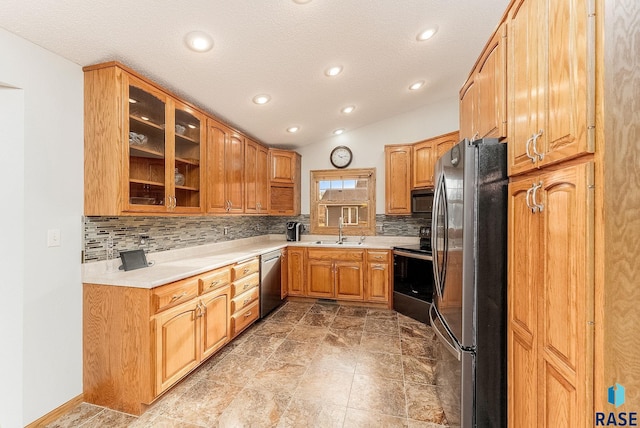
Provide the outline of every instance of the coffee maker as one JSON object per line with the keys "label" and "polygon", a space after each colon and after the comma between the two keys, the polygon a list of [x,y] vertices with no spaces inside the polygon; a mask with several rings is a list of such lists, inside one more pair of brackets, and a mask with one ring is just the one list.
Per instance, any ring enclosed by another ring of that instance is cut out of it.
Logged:
{"label": "coffee maker", "polygon": [[290,221],[286,223],[286,241],[299,241],[302,233],[304,230],[304,225],[299,222]]}

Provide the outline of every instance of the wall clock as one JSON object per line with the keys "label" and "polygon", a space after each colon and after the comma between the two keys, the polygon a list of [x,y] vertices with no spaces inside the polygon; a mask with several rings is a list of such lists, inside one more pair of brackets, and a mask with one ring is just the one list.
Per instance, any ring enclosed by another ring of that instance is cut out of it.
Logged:
{"label": "wall clock", "polygon": [[348,147],[344,146],[336,146],[331,152],[330,156],[330,160],[333,166],[337,168],[346,168],[351,162],[353,156],[351,151]]}

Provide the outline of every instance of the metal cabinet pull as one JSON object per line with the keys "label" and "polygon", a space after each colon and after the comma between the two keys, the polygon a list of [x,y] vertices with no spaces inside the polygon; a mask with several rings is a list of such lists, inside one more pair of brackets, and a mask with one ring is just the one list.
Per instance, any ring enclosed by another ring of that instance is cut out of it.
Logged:
{"label": "metal cabinet pull", "polygon": [[531,195],[534,189],[535,184],[531,184],[533,185],[527,190],[526,195],[526,203],[528,208],[534,213],[537,211],[537,207],[532,204],[531,201]]}
{"label": "metal cabinet pull", "polygon": [[187,292],[183,292],[182,294],[178,295],[173,295],[170,302],[173,302],[182,298],[183,296],[184,298],[187,294]]}
{"label": "metal cabinet pull", "polygon": [[534,154],[538,157],[539,160],[543,160],[544,156],[544,153],[542,153],[538,152],[537,147],[537,139],[543,135],[543,131],[542,128],[539,132],[532,137],[533,139],[532,143],[533,149]]}
{"label": "metal cabinet pull", "polygon": [[380,265],[375,265],[371,268],[374,270],[380,270],[384,271],[386,269]]}
{"label": "metal cabinet pull", "polygon": [[250,311],[243,316],[246,318],[252,315],[252,312]]}
{"label": "metal cabinet pull", "polygon": [[532,163],[535,163],[536,159],[536,157],[530,153],[530,146],[533,140],[533,136],[529,138],[526,143],[526,154],[529,159],[531,159]]}
{"label": "metal cabinet pull", "polygon": [[541,180],[538,184],[534,184],[532,195],[532,204],[537,208],[538,212],[542,212],[544,207],[543,203],[538,203],[536,198],[538,189],[540,189],[543,187],[543,183]]}
{"label": "metal cabinet pull", "polygon": [[211,281],[209,288],[212,288],[217,285],[220,281],[221,280],[217,280],[212,282]]}

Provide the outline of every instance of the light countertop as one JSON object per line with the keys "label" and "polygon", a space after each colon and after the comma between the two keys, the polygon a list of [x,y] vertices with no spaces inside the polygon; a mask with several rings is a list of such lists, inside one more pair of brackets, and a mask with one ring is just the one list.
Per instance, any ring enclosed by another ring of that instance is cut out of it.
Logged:
{"label": "light countertop", "polygon": [[[147,254],[147,261],[154,262],[153,266],[126,272],[118,270],[120,259],[82,264],[83,283],[110,285],[149,289],[206,272],[221,267],[252,258],[271,251],[291,246],[306,246],[318,248],[372,249],[389,249],[397,245],[418,243],[418,238],[409,237],[367,236],[362,245],[355,246],[325,245],[314,244],[315,241],[337,241],[337,236],[317,235],[303,235],[300,242],[286,242],[284,235],[264,235],[255,237]],[[358,241],[358,237],[349,236],[347,242]]]}

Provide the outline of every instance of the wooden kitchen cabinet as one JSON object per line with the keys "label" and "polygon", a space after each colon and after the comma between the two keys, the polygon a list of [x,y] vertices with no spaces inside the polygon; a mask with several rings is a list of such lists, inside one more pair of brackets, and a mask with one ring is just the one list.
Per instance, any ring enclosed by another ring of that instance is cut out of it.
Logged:
{"label": "wooden kitchen cabinet", "polygon": [[245,175],[244,179],[245,187],[245,197],[244,212],[247,214],[268,214],[269,205],[269,153],[267,148],[247,138],[245,140]]}
{"label": "wooden kitchen cabinet", "polygon": [[387,250],[367,250],[367,261],[366,270],[365,293],[364,300],[370,302],[378,302],[387,304],[390,303],[390,294],[392,277],[391,252]]}
{"label": "wooden kitchen cabinet", "polygon": [[293,296],[305,296],[306,292],[305,288],[306,276],[306,247],[289,247],[287,250],[286,260],[287,268],[287,277],[288,295]]}
{"label": "wooden kitchen cabinet", "polygon": [[235,131],[219,122],[208,118],[207,123],[207,181],[208,188],[207,207],[207,213],[244,213],[244,150],[245,144],[244,137]]}
{"label": "wooden kitchen cabinet", "polygon": [[301,198],[300,191],[301,169],[301,156],[296,152],[278,149],[269,149],[269,172],[270,176],[269,187],[269,213],[275,215],[299,215],[301,211]]}
{"label": "wooden kitchen cabinet", "polygon": [[595,45],[594,32],[588,30],[589,13],[587,0],[579,0],[571,2],[550,2],[539,0],[519,0],[512,6],[508,20],[508,58],[509,146],[508,163],[510,176],[525,172],[594,151],[593,130],[595,123],[593,116],[595,101],[593,86],[594,70],[589,64],[591,56],[590,51]]}
{"label": "wooden kitchen cabinet", "polygon": [[509,186],[508,225],[509,229],[508,316],[508,410],[509,426],[528,427],[553,427],[561,421],[563,426],[586,426],[593,413],[592,390],[593,377],[594,313],[593,248],[594,184],[593,180],[594,168],[593,162],[588,161],[535,175],[512,180]]}
{"label": "wooden kitchen cabinet", "polygon": [[256,257],[247,261],[238,263],[233,266],[231,270],[232,275],[231,294],[231,336],[235,337],[259,318],[259,287],[260,283],[259,262],[259,258]]}
{"label": "wooden kitchen cabinet", "polygon": [[390,215],[407,215],[411,214],[411,195],[412,178],[411,170],[413,145],[385,145],[385,214]]}
{"label": "wooden kitchen cabinet", "polygon": [[434,174],[436,161],[447,151],[454,145],[459,142],[459,132],[455,131],[414,144],[413,149],[413,154],[412,167],[413,175],[412,188],[416,188],[433,187],[435,180]]}
{"label": "wooden kitchen cabinet", "polygon": [[162,393],[216,352],[231,339],[230,289],[231,267],[229,266],[151,289],[91,284],[83,284],[83,398],[87,402],[136,415],[140,414]]}
{"label": "wooden kitchen cabinet", "polygon": [[336,298],[340,300],[355,300],[360,301],[364,300],[364,250],[320,249],[312,248],[307,250],[307,297]]}
{"label": "wooden kitchen cabinet", "polygon": [[85,181],[85,215],[119,215],[125,213],[164,213],[197,214],[203,212],[204,190],[204,169],[201,164],[205,150],[205,117],[202,112],[175,97],[131,70],[116,62],[112,62],[83,68],[85,75]]}
{"label": "wooden kitchen cabinet", "polygon": [[497,138],[502,139],[507,137],[507,123],[506,88],[507,79],[506,56],[506,24],[501,24],[486,45],[467,81],[460,91],[460,140],[465,138],[471,141],[480,138]]}

